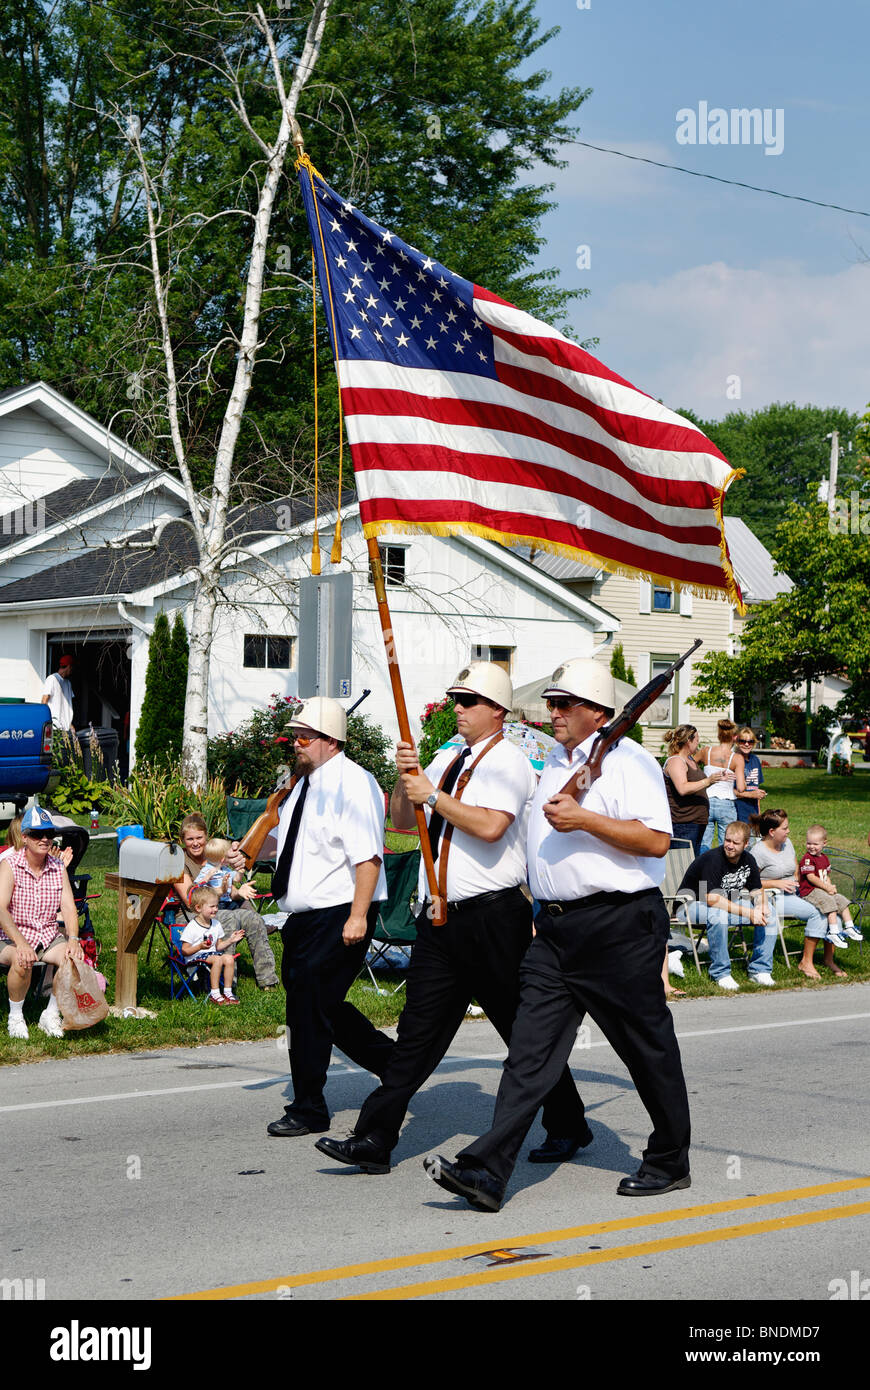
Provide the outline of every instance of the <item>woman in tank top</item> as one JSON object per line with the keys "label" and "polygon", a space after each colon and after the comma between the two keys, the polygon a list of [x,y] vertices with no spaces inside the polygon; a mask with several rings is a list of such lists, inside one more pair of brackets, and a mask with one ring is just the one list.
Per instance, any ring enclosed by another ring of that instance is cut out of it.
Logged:
{"label": "woman in tank top", "polygon": [[738,819],[734,795],[745,793],[744,758],[733,746],[739,727],[730,719],[718,720],[719,743],[703,749],[698,757],[703,760],[705,775],[710,776],[717,770],[723,771],[723,778],[710,786],[709,793],[709,818],[701,844],[702,852],[712,847],[714,827],[718,827],[718,844],[723,844],[725,828]]}
{"label": "woman in tank top", "polygon": [[710,773],[700,768],[694,757],[699,741],[697,730],[691,725],[682,725],[664,735],[669,754],[663,769],[675,837],[690,839],[697,857],[709,814],[708,788],[719,783],[726,776],[722,769],[716,768]]}

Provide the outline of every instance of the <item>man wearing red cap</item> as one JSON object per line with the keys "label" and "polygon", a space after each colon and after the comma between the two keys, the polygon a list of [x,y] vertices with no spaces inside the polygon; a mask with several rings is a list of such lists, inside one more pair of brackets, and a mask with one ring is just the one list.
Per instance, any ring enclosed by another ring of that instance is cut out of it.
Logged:
{"label": "man wearing red cap", "polygon": [[44,684],[41,703],[49,705],[53,725],[57,728],[75,735],[75,729],[73,725],[73,691],[70,679],[74,665],[73,657],[64,653],[59,660],[58,672],[48,676]]}

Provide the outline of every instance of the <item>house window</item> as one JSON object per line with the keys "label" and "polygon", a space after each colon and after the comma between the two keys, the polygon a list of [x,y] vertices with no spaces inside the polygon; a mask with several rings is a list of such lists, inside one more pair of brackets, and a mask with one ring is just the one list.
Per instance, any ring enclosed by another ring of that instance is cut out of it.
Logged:
{"label": "house window", "polygon": [[[379,550],[384,574],[385,586],[390,587],[402,586],[405,582],[406,575],[405,560],[407,547],[393,544],[379,546]],[[374,582],[370,564],[368,581],[371,586]]]}
{"label": "house window", "polygon": [[674,612],[678,611],[677,597],[672,589],[654,585],[652,588],[652,605],[653,611],[667,611]]}
{"label": "house window", "polygon": [[499,666],[510,676],[512,672],[512,665],[515,648],[506,646],[496,646],[476,644],[473,648],[472,655],[472,660],[490,662]]}
{"label": "house window", "polygon": [[[676,715],[678,694],[677,689],[678,675],[675,675],[666,690],[649,708],[646,718],[647,724],[672,728],[677,724]],[[674,655],[650,655],[650,680],[653,680],[664,672],[679,658],[679,654]]]}
{"label": "house window", "polygon": [[244,635],[243,666],[247,668],[282,670],[289,670],[293,668],[295,657],[295,638],[278,635],[254,635]]}

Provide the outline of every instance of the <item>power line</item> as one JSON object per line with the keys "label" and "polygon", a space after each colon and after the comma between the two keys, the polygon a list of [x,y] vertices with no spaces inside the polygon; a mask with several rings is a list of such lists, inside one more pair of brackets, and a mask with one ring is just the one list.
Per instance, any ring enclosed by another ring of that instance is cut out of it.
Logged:
{"label": "power line", "polygon": [[849,214],[870,217],[870,212],[848,208],[814,199],[786,193],[775,190],[721,177],[641,156],[630,154],[624,151],[579,140],[566,140],[559,143],[577,145],[640,162],[706,179],[763,193],[785,199],[797,201],[828,209],[842,211]]}

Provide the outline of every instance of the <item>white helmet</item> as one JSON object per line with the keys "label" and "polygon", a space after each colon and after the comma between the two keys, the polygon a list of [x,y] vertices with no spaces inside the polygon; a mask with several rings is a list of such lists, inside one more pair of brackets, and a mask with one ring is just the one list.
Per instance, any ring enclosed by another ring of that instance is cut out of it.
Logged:
{"label": "white helmet", "polygon": [[616,697],[613,677],[608,669],[593,659],[577,658],[560,665],[553,673],[549,684],[542,692],[542,698],[571,696],[588,701],[612,713],[616,707]]}
{"label": "white helmet", "polygon": [[507,711],[511,709],[513,702],[513,691],[510,679],[503,668],[493,662],[477,661],[465,666],[458,674],[454,682],[447,690],[447,695],[467,693],[480,695]]}
{"label": "white helmet", "polygon": [[304,702],[300,710],[290,721],[290,728],[294,729],[306,727],[342,743],[346,741],[347,731],[347,718],[345,709],[338,701],[325,697],[312,697]]}

